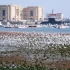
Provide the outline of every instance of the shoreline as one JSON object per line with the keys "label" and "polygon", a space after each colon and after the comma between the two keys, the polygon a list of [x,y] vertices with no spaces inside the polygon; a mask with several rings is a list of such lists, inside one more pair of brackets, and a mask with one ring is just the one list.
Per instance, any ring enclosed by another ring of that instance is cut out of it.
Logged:
{"label": "shoreline", "polygon": [[40,33],[49,34],[53,33],[51,34],[70,34],[70,32],[42,32],[44,31],[39,32],[31,31],[33,32],[23,31],[24,32],[16,31],[0,31],[0,33],[38,33],[39,34]]}

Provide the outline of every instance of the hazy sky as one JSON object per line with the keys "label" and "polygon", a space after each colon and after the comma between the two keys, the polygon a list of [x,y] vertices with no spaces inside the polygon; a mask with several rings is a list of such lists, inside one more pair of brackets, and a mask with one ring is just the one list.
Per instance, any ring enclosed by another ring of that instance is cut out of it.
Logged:
{"label": "hazy sky", "polygon": [[0,3],[1,4],[17,4],[23,6],[21,7],[34,6],[43,6],[44,8],[44,14],[49,13],[51,13],[52,9],[54,9],[54,12],[57,13],[63,13],[65,17],[70,18],[70,0],[1,0]]}

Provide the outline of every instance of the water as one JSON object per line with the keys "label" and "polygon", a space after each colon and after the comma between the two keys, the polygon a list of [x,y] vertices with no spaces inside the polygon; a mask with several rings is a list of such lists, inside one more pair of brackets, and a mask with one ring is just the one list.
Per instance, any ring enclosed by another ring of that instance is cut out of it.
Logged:
{"label": "water", "polygon": [[70,33],[70,28],[60,29],[48,27],[44,27],[34,28],[19,28],[21,29],[17,28],[8,28],[0,27],[0,30],[1,32],[4,31],[12,32],[10,31],[21,32],[49,32],[54,33],[52,32],[56,33],[54,32],[58,33],[56,32],[65,33]]}

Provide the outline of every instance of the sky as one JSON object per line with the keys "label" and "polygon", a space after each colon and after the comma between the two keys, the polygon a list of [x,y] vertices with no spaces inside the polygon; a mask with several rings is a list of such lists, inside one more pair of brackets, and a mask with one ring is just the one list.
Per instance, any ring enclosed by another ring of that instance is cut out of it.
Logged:
{"label": "sky", "polygon": [[53,8],[55,14],[56,13],[63,13],[63,14],[65,18],[70,18],[70,0],[1,0],[0,3],[0,5],[6,5],[10,4],[8,5],[12,4],[16,4],[21,6],[21,7],[34,6],[42,6],[44,9],[44,15],[46,18],[46,13],[51,13]]}

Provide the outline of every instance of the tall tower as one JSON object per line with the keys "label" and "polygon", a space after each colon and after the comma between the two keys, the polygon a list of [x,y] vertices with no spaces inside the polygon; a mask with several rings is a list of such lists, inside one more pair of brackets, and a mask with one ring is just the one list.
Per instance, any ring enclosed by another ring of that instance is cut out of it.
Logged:
{"label": "tall tower", "polygon": [[54,11],[54,10],[53,8],[52,11],[52,15]]}

